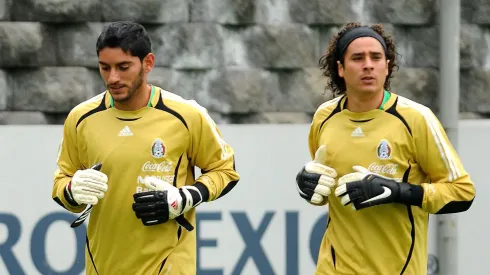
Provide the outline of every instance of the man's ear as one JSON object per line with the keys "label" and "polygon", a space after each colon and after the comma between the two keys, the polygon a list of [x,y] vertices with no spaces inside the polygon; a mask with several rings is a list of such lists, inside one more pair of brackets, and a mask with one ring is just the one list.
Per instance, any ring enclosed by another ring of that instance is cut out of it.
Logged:
{"label": "man's ear", "polygon": [[337,61],[338,73],[339,76],[343,78],[344,74],[344,70],[343,65],[339,62],[341,61]]}
{"label": "man's ear", "polygon": [[149,73],[153,68],[155,64],[155,55],[153,53],[149,53],[143,60],[143,68],[146,73]]}

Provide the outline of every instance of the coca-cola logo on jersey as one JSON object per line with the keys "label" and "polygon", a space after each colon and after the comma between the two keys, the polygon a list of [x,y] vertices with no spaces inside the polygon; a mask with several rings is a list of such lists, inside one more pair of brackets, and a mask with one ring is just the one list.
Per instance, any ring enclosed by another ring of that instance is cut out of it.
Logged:
{"label": "coca-cola logo on jersey", "polygon": [[172,171],[172,162],[168,161],[166,161],[159,163],[153,163],[149,161],[148,161],[144,163],[142,167],[142,172],[168,172]]}
{"label": "coca-cola logo on jersey", "polygon": [[398,170],[398,164],[387,164],[383,165],[374,162],[369,165],[368,170],[375,173],[382,174],[392,175],[396,175]]}

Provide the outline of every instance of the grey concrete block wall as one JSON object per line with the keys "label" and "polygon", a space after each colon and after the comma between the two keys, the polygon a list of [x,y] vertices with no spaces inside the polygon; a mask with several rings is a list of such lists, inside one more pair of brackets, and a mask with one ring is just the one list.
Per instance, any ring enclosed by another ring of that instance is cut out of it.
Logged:
{"label": "grey concrete block wall", "polygon": [[[437,20],[439,0],[224,0],[87,0],[83,1],[3,0],[0,4],[0,124],[61,124],[70,109],[80,102],[103,91],[105,87],[98,73],[95,41],[104,25],[111,21],[134,20],[145,25],[152,39],[156,60],[156,67],[148,76],[151,82],[186,98],[196,99],[220,123],[309,123],[313,113],[322,102],[331,98],[330,92],[325,89],[326,81],[318,67],[318,60],[325,51],[332,36],[347,22],[383,23],[386,29],[393,33],[400,54],[398,62],[399,68],[392,82],[393,91],[427,105],[437,113],[438,96],[439,28]],[[461,108],[462,117],[478,118],[490,115],[490,0],[464,0],[461,4],[460,58]]]}

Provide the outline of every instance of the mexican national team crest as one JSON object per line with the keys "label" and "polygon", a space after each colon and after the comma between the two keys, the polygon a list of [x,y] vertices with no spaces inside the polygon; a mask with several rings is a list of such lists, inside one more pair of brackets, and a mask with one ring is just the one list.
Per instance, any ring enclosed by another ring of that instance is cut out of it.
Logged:
{"label": "mexican national team crest", "polygon": [[152,145],[151,149],[151,153],[153,157],[158,159],[164,157],[166,153],[166,148],[162,140],[158,138],[156,138]]}
{"label": "mexican national team crest", "polygon": [[391,159],[392,149],[388,141],[384,139],[379,142],[377,149],[377,154],[378,158],[382,160]]}

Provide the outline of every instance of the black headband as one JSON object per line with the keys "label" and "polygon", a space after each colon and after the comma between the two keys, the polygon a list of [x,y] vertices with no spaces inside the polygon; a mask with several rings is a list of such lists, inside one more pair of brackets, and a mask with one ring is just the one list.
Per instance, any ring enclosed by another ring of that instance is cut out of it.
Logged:
{"label": "black headband", "polygon": [[379,41],[383,47],[386,55],[388,51],[386,43],[383,37],[376,32],[372,28],[365,26],[354,28],[349,30],[340,37],[337,42],[336,46],[337,60],[341,60],[349,44],[354,40],[360,37],[372,37]]}

